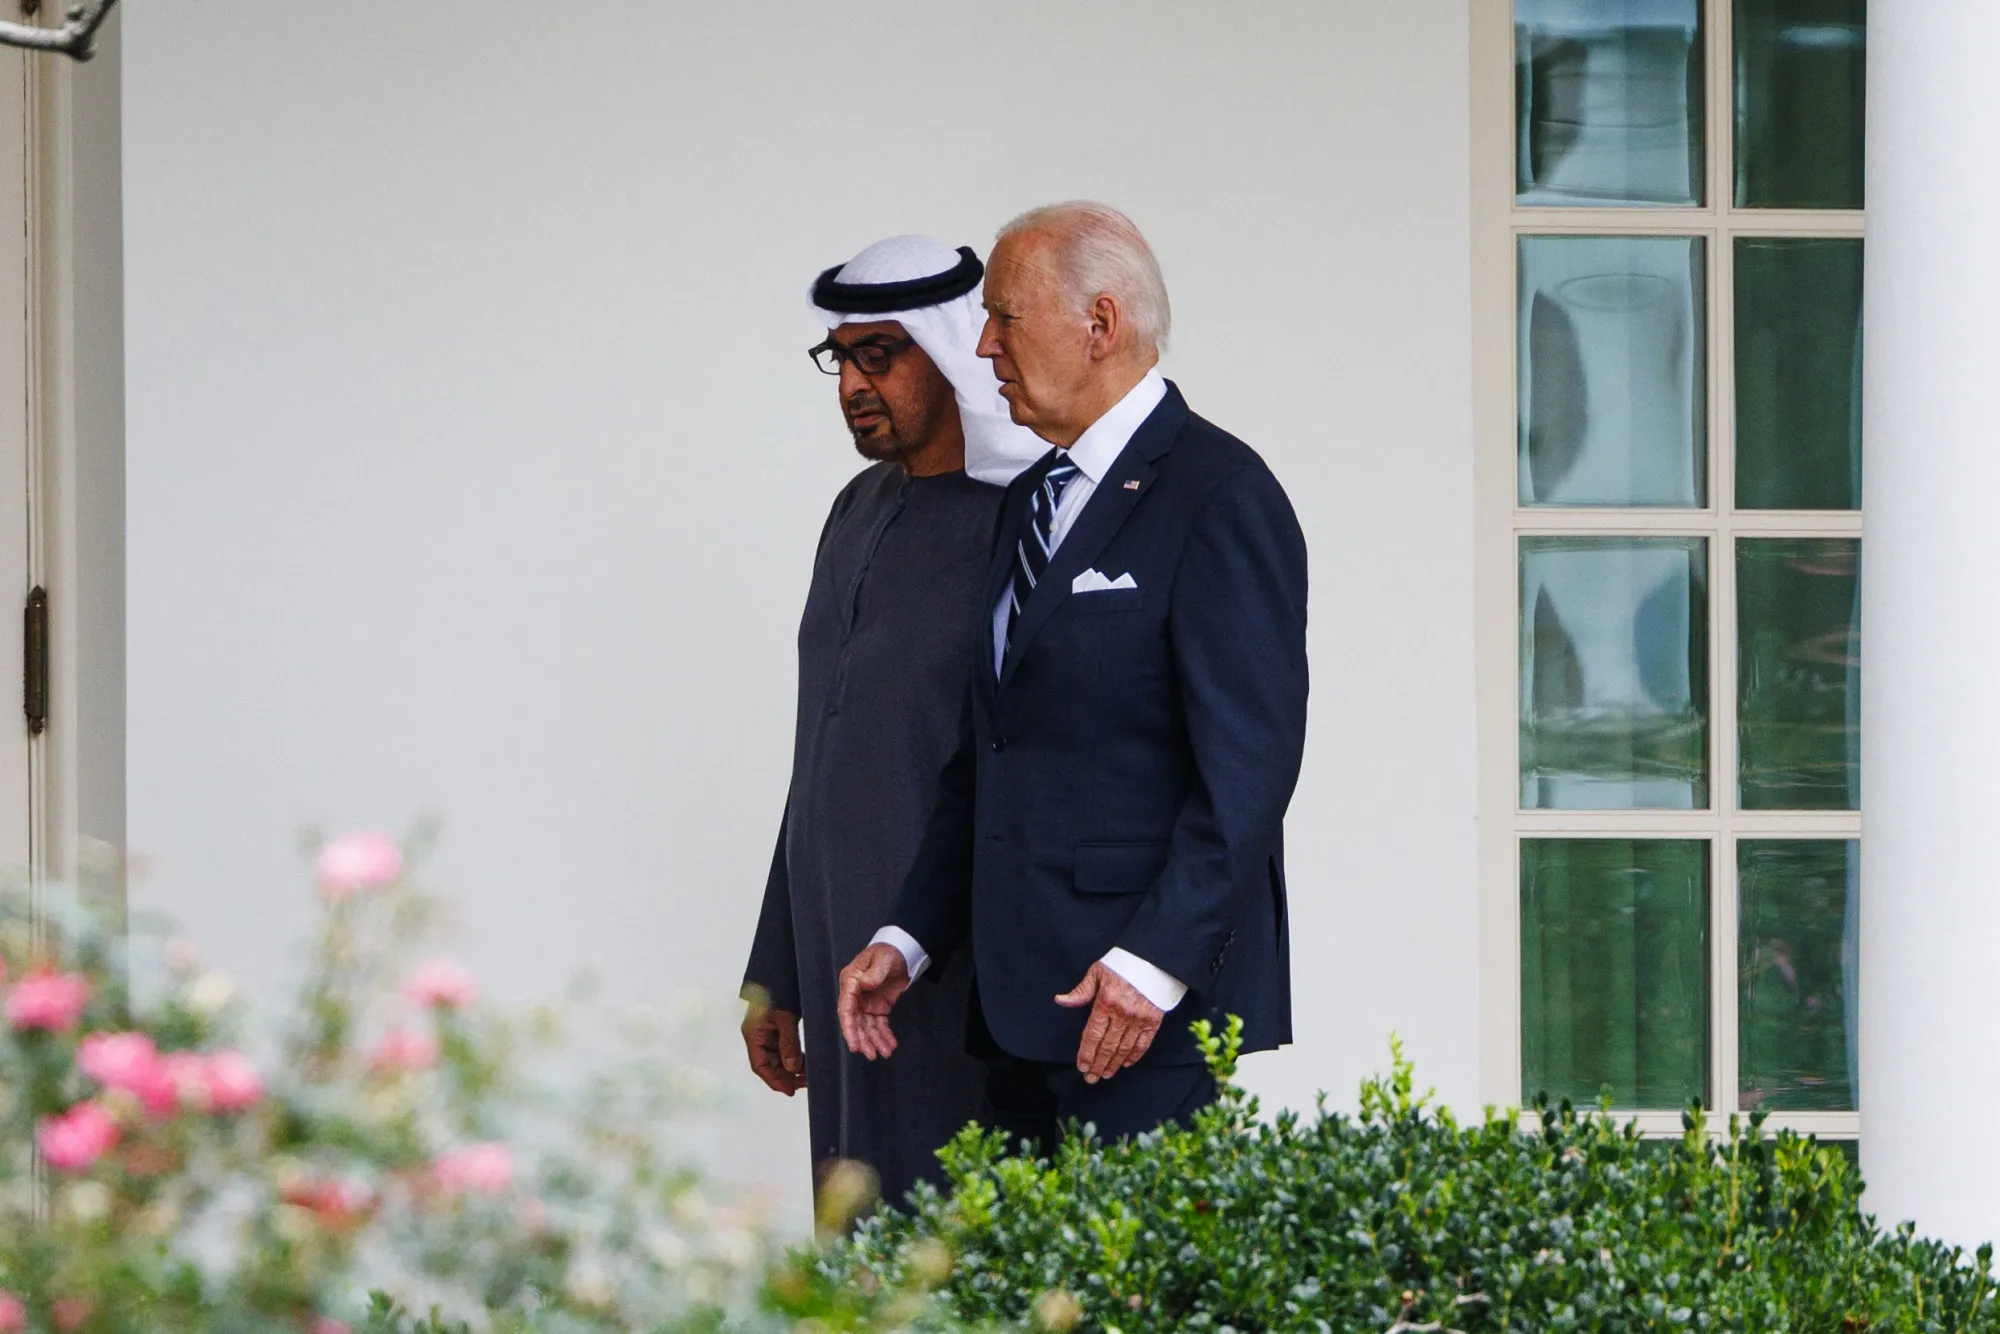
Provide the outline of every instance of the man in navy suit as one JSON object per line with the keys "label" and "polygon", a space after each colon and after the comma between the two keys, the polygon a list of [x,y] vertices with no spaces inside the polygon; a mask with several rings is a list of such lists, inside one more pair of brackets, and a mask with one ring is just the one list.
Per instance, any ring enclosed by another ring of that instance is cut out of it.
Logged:
{"label": "man in navy suit", "polygon": [[992,613],[956,750],[918,855],[884,929],[842,972],[838,1013],[849,1048],[874,1060],[893,1054],[892,1006],[935,959],[969,946],[976,976],[973,1033],[991,1062],[989,1121],[1048,1146],[1071,1117],[1110,1139],[1185,1118],[1217,1093],[1188,1028],[1194,1019],[1241,1015],[1252,1052],[1290,1041],[1291,1017],[1282,823],[1301,765],[1307,705],[1305,542],[1285,492],[1255,451],[1197,415],[1155,368],[1170,325],[1167,296],[1153,252],[1127,217],[1099,204],[1038,208],[1003,228],[986,270],[981,355],[992,360],[1013,417],[1055,447],[1008,488],[985,600]]}

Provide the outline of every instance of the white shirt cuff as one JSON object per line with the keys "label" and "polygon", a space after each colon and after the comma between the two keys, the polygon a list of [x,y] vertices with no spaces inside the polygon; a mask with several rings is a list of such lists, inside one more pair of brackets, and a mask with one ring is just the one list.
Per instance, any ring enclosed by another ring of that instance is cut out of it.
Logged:
{"label": "white shirt cuff", "polygon": [[1187,985],[1156,966],[1121,948],[1113,947],[1103,957],[1101,962],[1135,988],[1150,1002],[1164,1011],[1171,1011],[1179,1004],[1188,990]]}
{"label": "white shirt cuff", "polygon": [[888,944],[894,946],[904,958],[910,981],[914,982],[928,966],[929,956],[916,939],[896,925],[882,927],[872,938],[870,944]]}

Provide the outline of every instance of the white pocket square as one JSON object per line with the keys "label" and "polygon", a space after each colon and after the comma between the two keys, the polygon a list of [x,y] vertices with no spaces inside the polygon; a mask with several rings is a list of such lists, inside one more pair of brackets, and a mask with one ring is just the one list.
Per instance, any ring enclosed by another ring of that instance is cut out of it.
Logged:
{"label": "white pocket square", "polygon": [[1139,586],[1129,572],[1120,575],[1114,581],[1092,567],[1074,577],[1071,593],[1076,594],[1120,590],[1133,590]]}

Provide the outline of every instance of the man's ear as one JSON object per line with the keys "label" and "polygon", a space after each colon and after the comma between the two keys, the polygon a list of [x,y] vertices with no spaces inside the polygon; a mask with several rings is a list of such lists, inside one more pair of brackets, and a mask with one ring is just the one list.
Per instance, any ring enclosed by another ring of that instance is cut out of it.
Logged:
{"label": "man's ear", "polygon": [[1123,313],[1116,299],[1110,293],[1101,293],[1093,299],[1088,310],[1090,347],[1089,353],[1092,360],[1102,360],[1112,355],[1119,347],[1123,330]]}

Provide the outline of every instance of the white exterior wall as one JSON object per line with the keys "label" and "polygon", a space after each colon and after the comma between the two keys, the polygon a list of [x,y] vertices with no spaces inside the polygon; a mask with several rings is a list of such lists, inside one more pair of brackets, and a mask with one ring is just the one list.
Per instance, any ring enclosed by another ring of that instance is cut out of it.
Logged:
{"label": "white exterior wall", "polygon": [[[1299,1045],[1245,1066],[1248,1082],[1280,1104],[1347,1103],[1399,1030],[1425,1079],[1462,1107],[1477,1102],[1466,9],[1461,0],[955,5],[530,5],[514,0],[324,6],[233,0],[145,0],[125,20],[125,136],[129,359],[130,829],[150,864],[132,900],[179,916],[221,961],[262,989],[275,985],[306,910],[294,836],[301,825],[398,827],[427,809],[448,818],[432,879],[464,900],[469,957],[506,993],[547,993],[587,960],[629,995],[734,994],[789,769],[795,623],[825,506],[855,468],[830,384],[810,369],[803,292],[813,273],[882,235],[913,229],[985,248],[997,224],[1032,203],[1092,195],[1129,210],[1159,249],[1178,316],[1169,368],[1198,409],[1263,450],[1294,497],[1312,547],[1314,688],[1309,755],[1289,827]],[[739,1112],[723,1165],[804,1186],[804,1107],[768,1094],[720,1047]]]}

